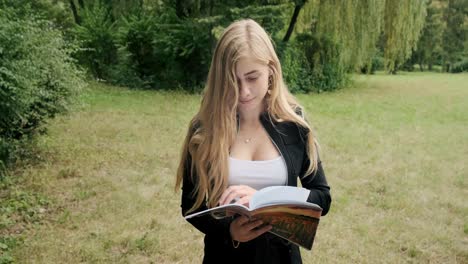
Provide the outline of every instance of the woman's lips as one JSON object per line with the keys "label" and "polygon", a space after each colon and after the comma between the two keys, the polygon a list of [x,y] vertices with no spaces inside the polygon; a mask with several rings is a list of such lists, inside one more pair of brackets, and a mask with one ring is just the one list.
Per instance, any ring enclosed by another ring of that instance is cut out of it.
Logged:
{"label": "woman's lips", "polygon": [[244,100],[240,100],[238,101],[242,104],[246,104],[254,100],[256,98],[250,98],[252,99]]}

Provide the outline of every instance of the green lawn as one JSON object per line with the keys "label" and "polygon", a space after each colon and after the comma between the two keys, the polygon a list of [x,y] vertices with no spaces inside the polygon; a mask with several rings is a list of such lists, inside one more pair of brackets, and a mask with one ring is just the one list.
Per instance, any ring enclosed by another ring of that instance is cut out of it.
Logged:
{"label": "green lawn", "polygon": [[[312,251],[302,251],[305,263],[468,263],[468,98],[468,74],[402,73],[397,75],[356,76],[354,86],[336,92],[298,96],[318,136],[323,164],[332,189],[333,203],[328,215],[322,218]],[[92,83],[83,96],[83,103],[70,114],[57,118],[50,123],[49,133],[38,139],[40,161],[28,164],[12,173],[21,178],[22,190],[43,195],[51,201],[44,206],[39,224],[28,224],[17,232],[24,241],[13,248],[11,255],[19,263],[201,263],[203,247],[202,235],[180,216],[180,192],[174,193],[175,174],[181,146],[189,120],[198,108],[199,96],[168,92],[138,91]]]}

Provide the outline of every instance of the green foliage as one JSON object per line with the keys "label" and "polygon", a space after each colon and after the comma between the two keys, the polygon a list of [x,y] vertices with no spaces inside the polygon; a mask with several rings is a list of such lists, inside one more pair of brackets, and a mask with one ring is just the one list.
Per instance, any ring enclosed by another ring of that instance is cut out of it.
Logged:
{"label": "green foliage", "polygon": [[42,214],[50,202],[47,198],[38,194],[17,190],[12,190],[8,195],[6,199],[2,199],[0,203],[0,211],[1,215],[0,222],[0,228],[2,229],[10,227],[14,224],[18,222],[31,223],[36,223],[40,221],[42,217],[41,213]]}
{"label": "green foliage", "polygon": [[443,52],[442,45],[442,36],[444,31],[444,27],[441,8],[438,7],[431,3],[429,3],[427,10],[427,15],[425,21],[424,27],[416,49],[413,53],[409,61],[412,64],[419,64],[422,71],[424,69],[424,65],[428,65],[429,70],[432,70],[432,65],[440,64],[441,57]]}
{"label": "green foliage", "polygon": [[339,60],[340,56],[341,48],[331,37],[325,36],[313,35],[309,33],[303,33],[297,35],[295,40],[288,43],[280,43],[279,48],[279,54],[282,66],[284,78],[289,88],[293,92],[298,92],[303,93],[314,92],[331,91],[342,87],[348,82],[348,78],[345,67],[341,65]]}
{"label": "green foliage", "polygon": [[153,42],[155,46],[154,52],[155,56],[160,59],[161,63],[156,66],[160,69],[158,76],[160,82],[175,85],[177,84],[192,90],[194,86],[200,86],[206,77],[211,57],[211,23],[201,20],[185,20],[178,23],[165,25],[161,23],[156,30],[157,36]]}
{"label": "green foliage", "polygon": [[61,33],[48,22],[37,18],[33,16],[27,19],[13,18],[13,13],[0,10],[0,110],[1,114],[0,119],[0,167],[5,167],[15,148],[15,142],[31,136],[43,130],[42,126],[46,120],[67,109],[67,105],[76,93],[83,85],[80,72],[75,66],[69,55],[75,50],[63,40]]}
{"label": "green foliage", "polygon": [[383,27],[384,37],[384,56],[386,60],[386,68],[390,71],[392,71],[405,62],[410,57],[412,52],[416,47],[424,24],[426,13],[426,1],[414,1],[397,0],[393,1],[385,1],[384,28]]}
{"label": "green foliage", "polygon": [[377,71],[380,71],[385,69],[385,60],[381,51],[378,50],[374,55],[371,60],[370,64],[368,64],[361,68],[361,73],[364,74],[373,74]]}
{"label": "green foliage", "polygon": [[121,33],[120,43],[128,52],[130,61],[135,64],[136,71],[137,71],[141,78],[154,74],[152,71],[152,67],[155,62],[155,59],[153,55],[154,51],[153,42],[155,35],[155,29],[157,25],[157,17],[153,15],[140,14],[136,14],[123,19],[122,25],[119,29]]}
{"label": "green foliage", "polygon": [[[444,15],[447,27],[443,35],[443,58],[445,66],[445,70],[448,72],[452,71],[451,66],[468,56],[468,50],[466,50],[466,43],[468,40],[468,24],[467,20],[468,8],[468,1],[464,0],[449,0],[447,8],[445,10]],[[461,70],[459,66],[457,70]]]}
{"label": "green foliage", "polygon": [[7,11],[12,17],[21,18],[27,18],[31,16],[47,20],[53,22],[55,26],[65,29],[70,28],[73,24],[73,20],[71,16],[70,12],[68,12],[68,3],[60,1],[54,0],[33,0],[35,1],[27,0],[0,0],[0,9]]}
{"label": "green foliage", "polygon": [[116,71],[113,76],[122,75],[120,70],[127,69],[131,78],[127,80],[114,79],[119,83],[128,85],[131,80],[139,80],[133,82],[140,85],[156,88],[173,88],[181,86],[190,89],[201,85],[206,76],[210,59],[212,35],[211,33],[212,21],[204,19],[182,20],[177,17],[174,10],[168,9],[162,14],[155,13],[151,14],[139,13],[133,14],[123,19],[120,25],[118,41],[121,68]]}
{"label": "green foliage", "polygon": [[348,71],[353,71],[369,65],[374,54],[376,43],[381,33],[383,22],[384,1],[376,0],[361,0],[335,1],[320,1],[320,3],[311,1],[307,4],[316,6],[308,11],[311,13],[317,12],[313,9],[318,9],[316,20],[311,26],[309,31],[315,34],[326,35],[335,42],[340,43],[340,52],[336,54],[339,58],[341,65]]}
{"label": "green foliage", "polygon": [[110,69],[117,61],[116,28],[115,23],[111,19],[111,11],[108,6],[103,4],[99,1],[97,1],[90,5],[86,6],[81,15],[81,24],[76,26],[73,30],[73,32],[81,48],[81,49],[77,54],[78,59],[82,64],[86,65],[93,75],[101,79],[110,79]]}
{"label": "green foliage", "polygon": [[345,65],[342,65],[340,61],[340,52],[342,51],[342,47],[329,36],[323,35],[302,34],[297,36],[297,40],[304,51],[310,68],[310,78],[313,86],[318,92],[325,91],[331,91],[345,86],[349,79],[348,79]]}
{"label": "green foliage", "polygon": [[289,90],[294,93],[304,93],[311,92],[313,89],[311,77],[310,72],[310,68],[309,63],[306,57],[304,52],[295,41],[292,41],[287,43],[279,42],[278,50],[278,54],[280,58],[283,74],[284,80],[288,86]]}
{"label": "green foliage", "polygon": [[453,73],[468,72],[468,57],[466,57],[464,58],[458,62],[455,63],[451,68],[451,72]]}
{"label": "green foliage", "polygon": [[[118,62],[111,67],[109,77],[111,82],[123,85],[161,89],[182,87],[191,91],[201,88],[206,77],[211,59],[211,54],[217,35],[222,29],[233,21],[242,18],[250,17],[260,22],[273,33],[277,32],[284,27],[284,11],[281,6],[248,6],[244,8],[232,8],[224,10],[224,14],[201,18],[197,17],[189,17],[181,18],[177,16],[177,9],[166,7],[164,11],[158,10],[149,11],[145,10],[138,10],[129,15],[125,16],[119,21],[114,24],[114,28],[118,28],[118,33],[114,39],[118,49],[117,54]],[[89,49],[97,49],[90,44]]]}
{"label": "green foliage", "polygon": [[14,263],[14,260],[10,253],[10,250],[20,244],[21,240],[13,237],[11,236],[0,236],[0,264],[7,264]]}
{"label": "green foliage", "polygon": [[0,263],[14,263],[14,259],[10,254],[13,249],[23,243],[23,238],[18,234],[26,227],[24,225],[40,223],[44,218],[47,206],[51,203],[49,200],[43,196],[35,193],[17,190],[14,190],[6,193],[4,191],[0,203],[0,230],[8,230],[14,227],[18,233],[0,236]]}
{"label": "green foliage", "polygon": [[243,8],[232,8],[228,10],[226,15],[225,26],[236,20],[247,18],[251,18],[260,24],[269,34],[274,35],[284,28],[286,26],[285,22],[286,22],[288,18],[285,12],[290,5],[275,5],[257,6],[254,5]]}

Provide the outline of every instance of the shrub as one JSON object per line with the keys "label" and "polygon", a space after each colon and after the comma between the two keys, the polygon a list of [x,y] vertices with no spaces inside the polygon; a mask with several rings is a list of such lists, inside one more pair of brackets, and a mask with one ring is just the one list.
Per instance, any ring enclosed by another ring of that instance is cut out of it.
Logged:
{"label": "shrub", "polygon": [[81,64],[86,66],[95,77],[102,79],[110,79],[111,66],[117,64],[116,26],[111,17],[111,11],[106,5],[101,3],[101,1],[96,1],[95,3],[88,6],[84,9],[81,15],[82,21],[80,25],[76,25],[72,31],[81,49],[79,51],[76,55]]}
{"label": "shrub", "polygon": [[32,17],[27,19],[13,18],[7,10],[0,11],[0,110],[1,114],[0,119],[0,167],[4,167],[11,158],[16,142],[42,131],[47,118],[53,117],[57,114],[66,110],[71,99],[83,85],[81,73],[75,66],[70,56],[74,49],[64,41],[61,33],[49,22]]}
{"label": "shrub", "polygon": [[286,82],[290,85],[290,89],[294,92],[315,92],[330,91],[341,88],[346,85],[348,81],[348,77],[345,69],[340,62],[340,46],[330,38],[326,36],[313,35],[308,33],[298,34],[295,40],[289,44],[283,44],[280,53],[282,59],[283,69]]}
{"label": "shrub", "polygon": [[297,43],[292,41],[288,43],[281,42],[277,45],[278,53],[281,63],[283,74],[284,80],[288,86],[289,90],[294,93],[307,93],[313,91],[311,70],[308,62],[304,52],[298,47]]}
{"label": "shrub", "polygon": [[464,57],[464,58],[457,62],[458,63],[453,64],[451,68],[451,72],[454,73],[468,72],[468,57]]}
{"label": "shrub", "polygon": [[[113,76],[123,75],[119,71],[124,71],[131,76],[130,80],[138,79],[140,84],[152,88],[163,89],[181,87],[192,90],[196,87],[200,87],[206,77],[211,54],[211,32],[212,24],[210,20],[182,19],[177,18],[173,9],[167,9],[164,14],[133,14],[123,19],[120,25],[118,41],[120,61]],[[115,78],[119,84],[127,84],[129,80]]]}
{"label": "shrub", "polygon": [[312,76],[311,77],[313,87],[318,91],[330,91],[344,87],[348,81],[348,78],[345,67],[340,62],[340,53],[341,49],[340,45],[331,38],[325,35],[302,34],[298,36],[298,40],[304,50],[310,66]]}

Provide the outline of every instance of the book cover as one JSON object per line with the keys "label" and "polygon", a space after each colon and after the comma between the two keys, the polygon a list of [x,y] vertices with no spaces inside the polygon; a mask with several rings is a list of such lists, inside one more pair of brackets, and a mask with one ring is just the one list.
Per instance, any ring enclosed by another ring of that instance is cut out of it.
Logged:
{"label": "book cover", "polygon": [[216,219],[220,219],[226,217],[234,215],[243,215],[249,217],[249,219],[258,219],[262,220],[264,224],[268,224],[273,227],[269,232],[289,241],[306,249],[311,250],[318,225],[322,210],[318,205],[306,202],[310,191],[304,188],[287,186],[273,186],[259,190],[253,195],[248,207],[243,205],[234,203],[216,207],[186,216],[185,219],[196,217],[209,214]]}

